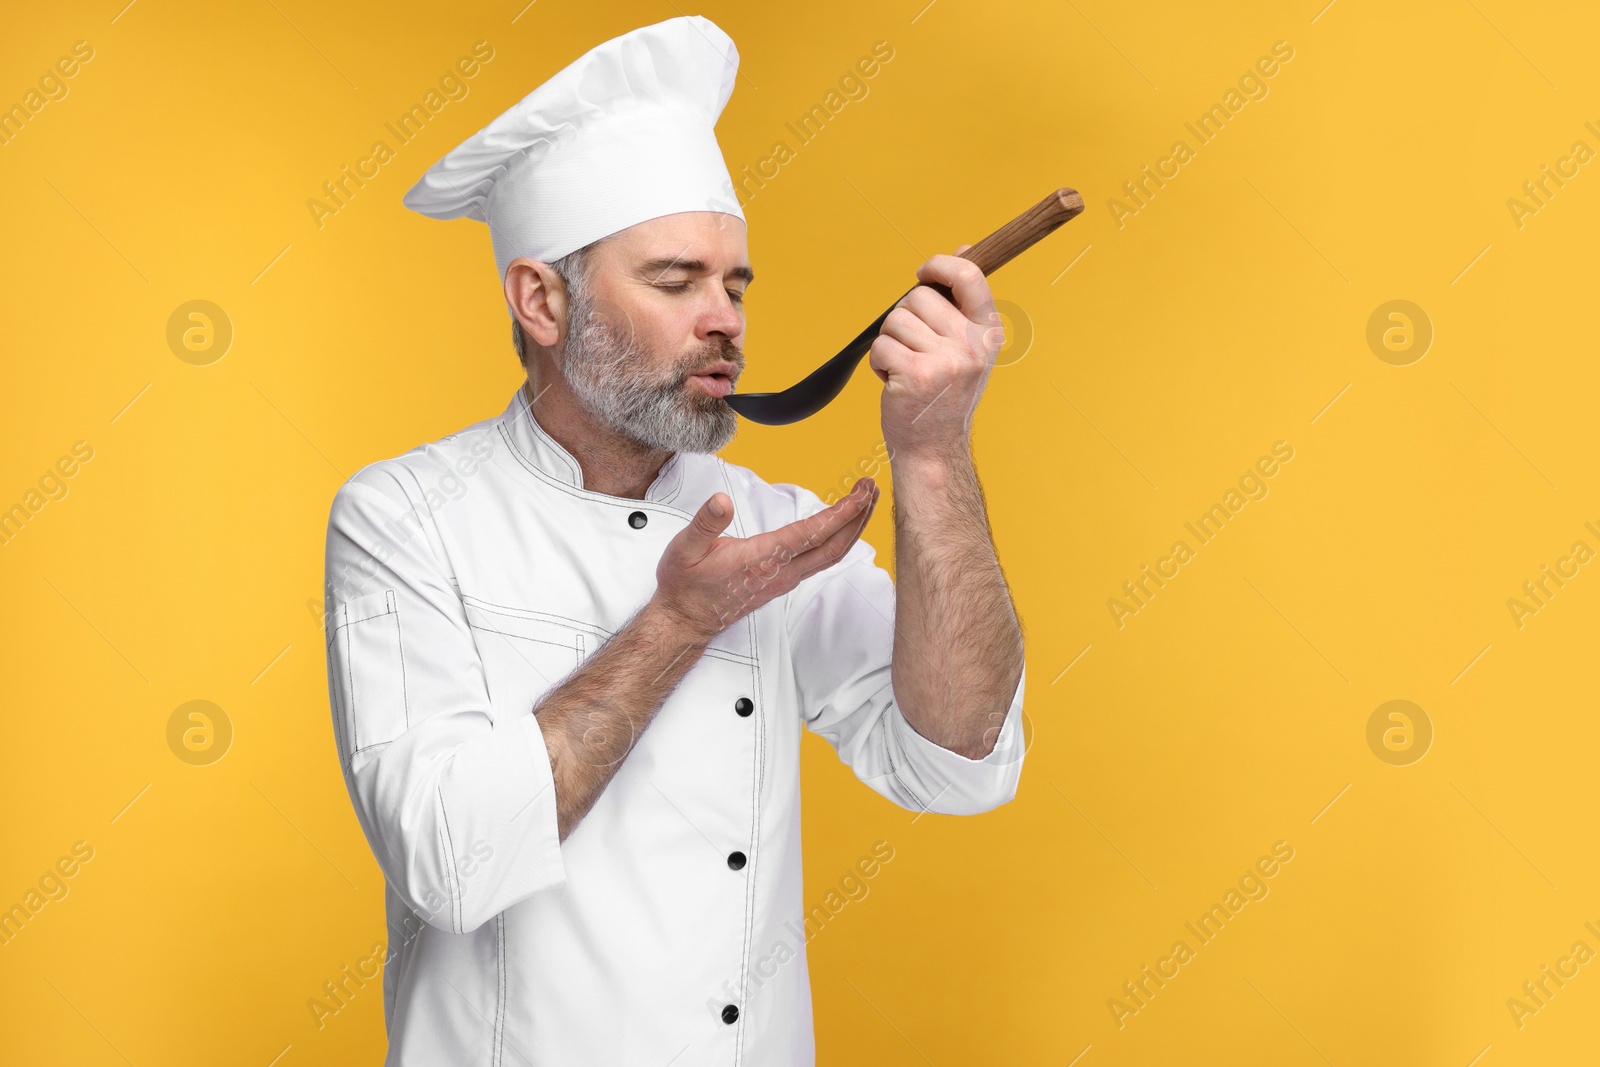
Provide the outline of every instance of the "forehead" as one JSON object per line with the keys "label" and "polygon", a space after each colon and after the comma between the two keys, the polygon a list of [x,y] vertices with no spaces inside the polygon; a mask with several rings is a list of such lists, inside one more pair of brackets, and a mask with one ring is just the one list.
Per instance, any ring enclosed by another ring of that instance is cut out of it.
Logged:
{"label": "forehead", "polygon": [[738,217],[720,212],[695,211],[672,214],[636,224],[616,234],[602,246],[615,265],[627,267],[644,261],[677,258],[702,261],[712,268],[722,270],[749,266],[746,223]]}

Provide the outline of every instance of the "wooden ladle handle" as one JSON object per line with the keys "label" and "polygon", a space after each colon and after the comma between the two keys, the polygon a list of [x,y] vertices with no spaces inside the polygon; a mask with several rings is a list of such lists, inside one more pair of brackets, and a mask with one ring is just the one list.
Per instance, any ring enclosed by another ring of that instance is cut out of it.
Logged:
{"label": "wooden ladle handle", "polygon": [[989,275],[1063,224],[1081,213],[1085,207],[1080,194],[1072,188],[1059,188],[1034,206],[962,253],[960,257],[977,264],[985,275]]}

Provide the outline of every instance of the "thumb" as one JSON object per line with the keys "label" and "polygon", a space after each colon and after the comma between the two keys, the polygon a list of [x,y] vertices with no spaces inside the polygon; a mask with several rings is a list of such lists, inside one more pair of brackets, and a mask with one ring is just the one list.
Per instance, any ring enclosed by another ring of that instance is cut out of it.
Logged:
{"label": "thumb", "polygon": [[677,541],[682,552],[689,561],[698,561],[708,553],[712,545],[731,522],[733,515],[732,501],[726,493],[719,492],[713,494],[699,509],[690,523],[678,536]]}

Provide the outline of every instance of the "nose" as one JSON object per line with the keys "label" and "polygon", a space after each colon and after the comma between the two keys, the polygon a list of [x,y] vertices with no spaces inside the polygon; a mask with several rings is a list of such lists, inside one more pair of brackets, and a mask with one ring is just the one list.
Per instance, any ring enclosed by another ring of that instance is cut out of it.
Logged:
{"label": "nose", "polygon": [[720,336],[734,341],[741,336],[745,328],[744,317],[727,293],[719,287],[716,291],[712,306],[703,310],[697,323],[697,338],[703,341],[714,340]]}

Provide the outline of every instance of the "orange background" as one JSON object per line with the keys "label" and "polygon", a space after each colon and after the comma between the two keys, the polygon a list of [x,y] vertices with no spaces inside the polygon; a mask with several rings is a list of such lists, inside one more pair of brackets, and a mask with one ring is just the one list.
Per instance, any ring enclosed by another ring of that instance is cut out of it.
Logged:
{"label": "orange background", "polygon": [[[1595,13],[1584,5],[1246,3],[1221,12],[1180,3],[676,5],[184,3],[110,1],[13,11],[0,38],[0,105],[22,100],[79,40],[94,51],[0,150],[4,222],[0,506],[42,504],[0,549],[6,691],[0,907],[21,903],[62,856],[74,873],[0,953],[0,1043],[8,1063],[379,1063],[382,989],[375,981],[319,1029],[306,1002],[383,938],[382,879],[351,810],[334,756],[317,608],[327,504],[355,469],[500,412],[519,380],[484,228],[407,213],[399,197],[431,162],[595,43],[680,13],[705,13],[734,36],[744,63],[718,135],[735,179],[786,140],[792,154],[746,204],[753,264],[746,389],[788,386],[889,305],[926,257],[978,239],[1062,184],[1082,190],[1088,211],[993,276],[1014,334],[980,409],[974,439],[996,538],[1028,637],[1030,750],[1017,802],[980,818],[915,817],[865,790],[815,737],[804,752],[808,906],[883,840],[895,856],[810,944],[820,1063],[1528,1065],[1581,1062],[1600,1035],[1600,972],[1592,962],[1520,1020],[1507,1003],[1600,928],[1593,666],[1600,579],[1569,558],[1575,541],[1600,549],[1592,308],[1600,178],[1572,159],[1574,141],[1600,150]],[[725,455],[769,479],[835,491],[880,460],[876,380],[865,371],[825,413],[791,428],[744,427]],[[343,208],[317,225],[306,204],[481,40],[495,55]],[[1107,606],[1281,440],[1294,456],[1132,616]],[[212,701],[233,732],[223,759],[192,766],[167,731],[176,708]],[[1185,931],[1281,840],[1294,852],[1209,945]],[[894,54],[808,145],[787,130],[882,40]],[[221,307],[233,339],[187,363],[168,342],[168,318],[193,299]],[[1207,144],[1187,129],[1279,43],[1293,53],[1251,89]],[[1107,1004],[1183,938],[1195,954],[1136,1014]],[[1507,606],[1549,563],[1577,572],[1532,615]],[[1136,202],[1123,190],[1182,141],[1192,156]],[[1369,346],[1368,319],[1393,299],[1414,306],[1392,343]],[[1569,174],[1532,212],[1507,205],[1549,164]],[[1368,720],[1390,700],[1411,701],[1409,737],[1386,718],[1369,745]],[[882,507],[866,536],[890,559],[890,509]]]}

